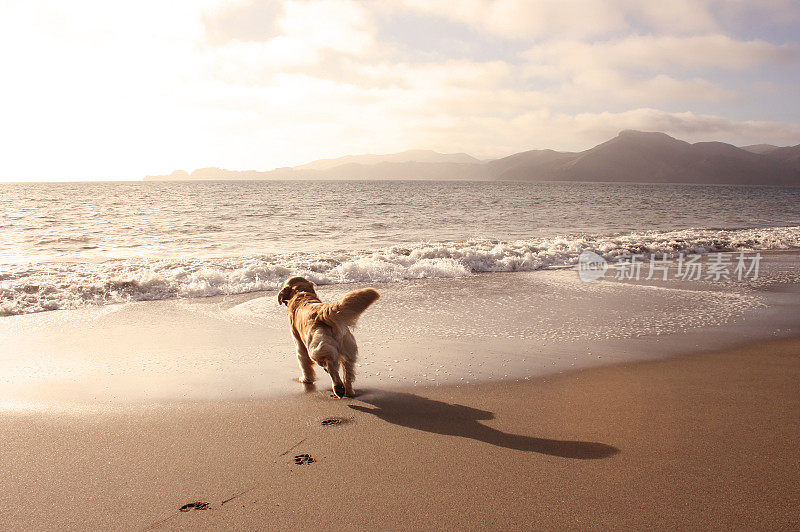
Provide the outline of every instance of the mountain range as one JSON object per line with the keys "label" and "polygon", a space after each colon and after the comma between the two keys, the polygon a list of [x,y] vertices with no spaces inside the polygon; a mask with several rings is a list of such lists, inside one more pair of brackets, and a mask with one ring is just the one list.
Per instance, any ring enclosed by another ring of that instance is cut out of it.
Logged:
{"label": "mountain range", "polygon": [[663,133],[626,130],[611,139],[582,152],[561,152],[550,150],[531,150],[492,160],[482,161],[464,153],[443,154],[428,150],[413,150],[387,155],[354,155],[314,161],[300,166],[279,168],[268,171],[237,171],[214,168],[199,169],[190,173],[180,170],[167,175],[147,176],[144,180],[259,180],[282,179],[380,179],[562,181],[667,183],[800,185],[800,145],[783,147],[761,144],[740,147],[720,142],[687,143]]}

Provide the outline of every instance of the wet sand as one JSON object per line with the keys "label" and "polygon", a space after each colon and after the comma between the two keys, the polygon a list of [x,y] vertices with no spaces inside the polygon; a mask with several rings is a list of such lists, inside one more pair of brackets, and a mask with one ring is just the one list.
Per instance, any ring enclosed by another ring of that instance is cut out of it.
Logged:
{"label": "wet sand", "polygon": [[[796,529],[800,526],[798,442],[800,431],[800,339],[745,345],[734,349],[656,361],[608,366],[521,381],[417,388],[363,389],[358,399],[332,400],[327,387],[283,397],[243,402],[197,402],[122,408],[94,414],[7,410],[0,415],[0,462],[4,487],[0,495],[0,529],[276,529],[439,529],[470,528],[511,529],[733,528]],[[180,506],[195,502],[209,502],[208,509],[179,512]],[[322,425],[330,417],[341,422]]]}
{"label": "wet sand", "polygon": [[[384,296],[364,314],[355,332],[361,353],[357,369],[357,385],[370,388],[393,389],[524,379],[606,364],[658,358],[731,347],[744,342],[800,335],[800,252],[773,253],[764,259],[758,282],[730,283],[666,281],[582,283],[574,269],[480,275],[454,279],[428,279],[375,285]],[[258,400],[296,392],[298,372],[285,309],[277,304],[275,291],[222,297],[152,301],[0,318],[0,409],[87,410],[183,401],[227,401]],[[319,294],[324,301],[334,301],[359,285],[319,286]]]}

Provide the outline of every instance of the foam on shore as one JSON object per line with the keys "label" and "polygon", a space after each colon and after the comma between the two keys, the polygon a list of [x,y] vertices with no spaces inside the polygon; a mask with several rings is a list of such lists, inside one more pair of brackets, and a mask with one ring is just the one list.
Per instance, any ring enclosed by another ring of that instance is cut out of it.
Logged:
{"label": "foam on shore", "polygon": [[0,316],[136,301],[203,297],[247,293],[275,289],[290,275],[302,275],[321,285],[349,283],[385,283],[412,279],[465,277],[476,273],[530,271],[575,265],[582,250],[591,250],[611,261],[637,254],[662,258],[674,257],[678,254],[796,249],[800,247],[800,226],[731,230],[693,229],[665,232],[654,231],[606,235],[568,235],[556,238],[512,241],[473,240],[458,242],[428,242],[370,250],[308,253],[293,253],[232,258],[162,259],[124,259],[94,263],[78,262],[47,262],[5,266],[0,273]]}

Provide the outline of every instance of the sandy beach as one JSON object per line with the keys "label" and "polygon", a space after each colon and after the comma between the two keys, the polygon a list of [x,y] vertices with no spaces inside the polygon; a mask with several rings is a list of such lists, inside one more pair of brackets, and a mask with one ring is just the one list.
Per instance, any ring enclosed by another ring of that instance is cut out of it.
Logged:
{"label": "sandy beach", "polygon": [[[330,529],[448,529],[482,527],[493,529],[729,528],[796,529],[798,525],[797,436],[800,432],[800,340],[781,340],[717,352],[658,361],[608,366],[526,381],[391,390],[365,389],[356,400],[332,400],[326,388],[282,398],[236,403],[198,403],[128,409],[94,416],[3,412],[1,466],[5,476],[0,524],[3,529]],[[207,510],[178,511],[183,504],[209,502]],[[315,461],[298,465],[294,457],[307,454]],[[338,424],[322,425],[325,419],[339,419]]]}
{"label": "sandy beach", "polygon": [[[384,295],[355,330],[362,350],[354,399],[335,400],[325,379],[306,389],[299,383],[285,315],[272,292],[212,298],[144,302],[11,317],[2,321],[0,460],[5,489],[0,496],[0,528],[45,530],[124,529],[464,529],[754,528],[797,529],[797,436],[800,432],[800,356],[797,253],[768,254],[757,283],[579,281],[573,269],[377,285]],[[321,286],[322,299],[330,300],[359,285]]]}

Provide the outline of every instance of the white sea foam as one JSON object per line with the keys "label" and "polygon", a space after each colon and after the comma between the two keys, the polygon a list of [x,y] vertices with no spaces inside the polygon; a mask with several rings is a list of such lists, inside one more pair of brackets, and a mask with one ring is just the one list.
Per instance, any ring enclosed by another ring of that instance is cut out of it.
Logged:
{"label": "white sea foam", "polygon": [[363,282],[392,282],[410,279],[460,277],[482,272],[528,271],[574,265],[582,251],[589,249],[611,261],[637,253],[671,258],[681,253],[705,253],[721,251],[791,249],[800,248],[800,226],[731,230],[693,229],[665,232],[656,231],[609,235],[570,235],[554,238],[501,242],[485,240],[433,243],[429,242],[371,250],[357,251],[281,254],[221,259],[140,259],[114,260],[96,263],[41,263],[5,266],[0,271],[0,316],[134,301],[236,294],[275,289],[290,275],[302,275],[319,284]]}

